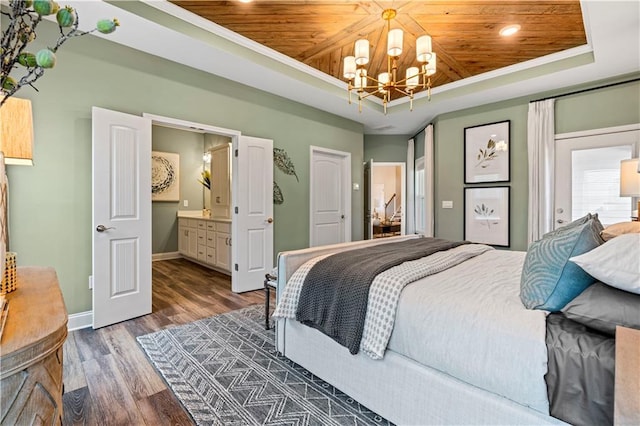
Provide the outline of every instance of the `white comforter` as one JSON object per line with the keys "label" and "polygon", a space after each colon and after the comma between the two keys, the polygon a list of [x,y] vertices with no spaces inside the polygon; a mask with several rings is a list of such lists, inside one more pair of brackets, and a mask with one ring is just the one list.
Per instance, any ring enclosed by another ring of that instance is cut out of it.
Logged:
{"label": "white comforter", "polygon": [[548,401],[544,376],[547,371],[547,353],[545,341],[545,311],[525,309],[519,299],[520,277],[525,252],[518,252],[492,250],[445,271],[422,279],[406,286],[400,298],[394,329],[388,345],[389,349],[471,384],[503,396],[544,413],[548,413]]}
{"label": "white comforter", "polygon": [[[367,309],[365,317],[360,350],[374,359],[382,359],[392,332],[400,295],[405,286],[417,280],[450,268],[494,248],[481,244],[466,244],[451,249],[437,252],[429,256],[406,262],[391,268],[377,275],[371,284],[368,299]],[[273,318],[284,318],[295,319],[297,307],[304,282],[308,273],[317,263],[332,254],[324,254],[309,260],[296,270],[289,280],[273,314]]]}

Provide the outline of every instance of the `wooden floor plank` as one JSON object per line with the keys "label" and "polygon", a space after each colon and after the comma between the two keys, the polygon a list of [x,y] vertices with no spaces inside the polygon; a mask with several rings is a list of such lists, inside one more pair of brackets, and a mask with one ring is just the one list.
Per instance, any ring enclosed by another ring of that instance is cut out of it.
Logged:
{"label": "wooden floor plank", "polygon": [[82,366],[82,362],[76,345],[75,334],[70,332],[63,346],[63,379],[65,392],[70,392],[87,386]]}
{"label": "wooden floor plank", "polygon": [[[64,375],[65,385],[63,425],[83,424],[118,425],[122,424],[133,425],[193,424],[191,418],[150,362],[136,340],[138,336],[255,304],[264,304],[264,291],[260,290],[238,294],[231,292],[230,277],[182,259],[152,262],[153,313],[98,330],[86,329],[70,332],[65,348]],[[272,293],[272,307],[276,295]]]}
{"label": "wooden floor plank", "polygon": [[147,425],[160,426],[165,425],[169,426],[174,425],[189,425],[194,423],[190,416],[185,412],[180,403],[175,396],[170,390],[166,389],[151,396],[137,401],[138,406],[144,418]]}
{"label": "wooden floor plank", "polygon": [[136,347],[131,344],[135,339],[123,324],[118,324],[105,330],[104,338],[117,364],[119,370],[126,379],[126,383],[134,399],[141,399],[167,389],[165,382],[156,371],[148,362],[146,356]]}
{"label": "wooden floor plank", "polygon": [[63,425],[89,425],[100,424],[93,415],[91,396],[87,386],[68,392],[63,395]]}
{"label": "wooden floor plank", "polygon": [[87,328],[74,331],[76,339],[76,346],[78,351],[79,357],[82,362],[109,354],[109,350],[102,338],[102,334],[100,330],[95,330],[88,328]]}
{"label": "wooden floor plank", "polygon": [[101,420],[102,424],[115,425],[139,425],[144,423],[143,418],[131,394],[128,390],[127,384],[117,365],[113,355],[106,355],[83,362],[84,369],[92,399],[96,417]]}

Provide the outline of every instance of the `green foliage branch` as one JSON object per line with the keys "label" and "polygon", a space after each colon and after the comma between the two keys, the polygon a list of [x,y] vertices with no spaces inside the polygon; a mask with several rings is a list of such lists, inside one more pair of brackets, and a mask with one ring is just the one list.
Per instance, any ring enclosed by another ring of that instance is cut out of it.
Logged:
{"label": "green foliage branch", "polygon": [[[33,83],[44,75],[45,69],[54,68],[56,61],[56,52],[66,41],[74,37],[82,36],[97,31],[104,34],[112,33],[119,24],[118,19],[102,19],[98,21],[96,27],[89,31],[82,31],[78,29],[79,22],[78,15],[75,9],[69,6],[62,8],[53,0],[10,0],[7,5],[5,0],[2,4],[1,14],[7,18],[8,23],[2,32],[2,37],[0,41],[1,66],[0,83],[0,107],[23,86],[27,85],[38,91]],[[42,49],[34,54],[27,50],[28,45],[37,38],[36,28],[45,16],[56,14],[60,35],[53,46]],[[20,78],[13,78],[12,74],[23,74]]]}

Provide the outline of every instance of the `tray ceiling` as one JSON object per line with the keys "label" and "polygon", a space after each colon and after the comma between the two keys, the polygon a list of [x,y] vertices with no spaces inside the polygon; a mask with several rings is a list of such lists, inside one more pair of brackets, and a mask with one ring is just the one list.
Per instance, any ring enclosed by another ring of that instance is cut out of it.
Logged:
{"label": "tray ceiling", "polygon": [[[235,1],[177,1],[173,3],[204,18],[334,77],[342,80],[342,58],[353,54],[353,46],[356,39],[367,38],[371,46],[371,61],[367,66],[368,75],[375,75],[386,70],[386,29],[381,14],[385,8],[395,8],[399,13],[392,23],[392,28],[402,28],[404,32],[404,49],[399,62],[399,72],[417,64],[415,57],[415,39],[421,35],[430,34],[433,40],[433,49],[438,55],[437,72],[431,79],[434,87],[587,44],[580,2],[571,0],[542,1],[494,0],[459,0],[399,1],[393,2],[371,1],[330,1],[322,0],[286,1],[256,0],[250,3]],[[510,24],[519,24],[522,28],[515,36],[501,37],[498,33],[501,28]]]}

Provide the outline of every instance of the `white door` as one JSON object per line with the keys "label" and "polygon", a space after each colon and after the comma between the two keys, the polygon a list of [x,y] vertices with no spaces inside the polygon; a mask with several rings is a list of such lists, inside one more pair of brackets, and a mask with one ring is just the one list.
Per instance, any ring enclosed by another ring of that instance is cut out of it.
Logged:
{"label": "white door", "polygon": [[364,164],[364,228],[364,233],[365,239],[373,239],[373,214],[372,191],[372,182],[373,160],[371,159]]}
{"label": "white door", "polygon": [[351,241],[350,215],[351,197],[350,191],[351,175],[351,162],[350,153],[325,149],[311,146],[310,180],[310,247]]}
{"label": "white door", "polygon": [[232,292],[242,292],[262,288],[265,276],[273,266],[273,141],[254,137],[240,136],[234,144],[234,153],[232,167],[237,173],[232,183],[233,187],[232,195],[234,208],[234,218],[232,222],[232,258],[234,263],[232,267]]}
{"label": "white door", "polygon": [[93,176],[93,235],[92,239],[93,253],[92,259],[93,271],[93,328],[101,327],[150,313],[151,307],[151,120],[145,118],[94,107],[92,113],[93,151],[92,156]]}
{"label": "white door", "polygon": [[640,130],[635,125],[612,129],[598,129],[590,131],[556,136],[554,228],[559,228],[588,213],[598,213],[600,221],[605,225],[630,220],[632,205],[630,197],[619,197],[620,161],[637,156],[640,139]]}

